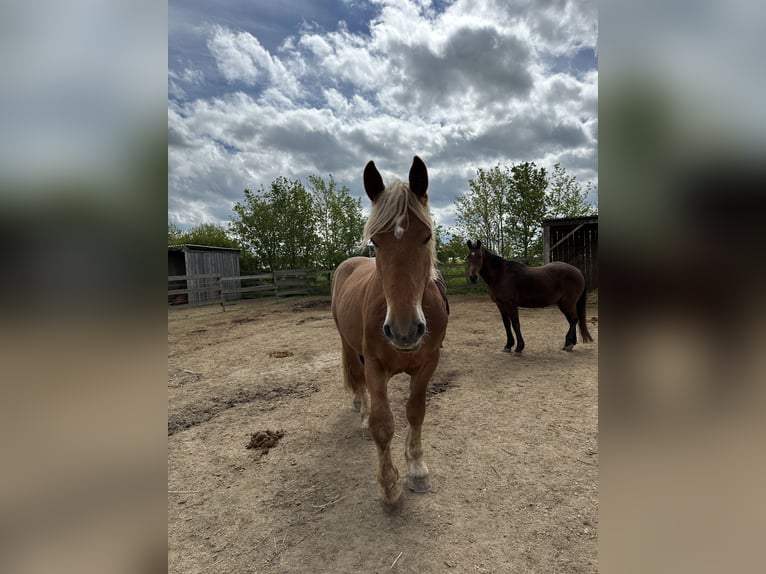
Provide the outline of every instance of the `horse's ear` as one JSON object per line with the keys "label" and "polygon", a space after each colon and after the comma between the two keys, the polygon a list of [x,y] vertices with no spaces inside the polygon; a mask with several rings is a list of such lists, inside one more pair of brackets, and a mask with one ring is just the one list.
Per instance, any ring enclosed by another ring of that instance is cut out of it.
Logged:
{"label": "horse's ear", "polygon": [[476,248],[478,249],[482,247],[481,241],[479,240],[477,240],[476,244]]}
{"label": "horse's ear", "polygon": [[427,169],[423,161],[418,156],[414,156],[413,162],[409,172],[409,183],[411,191],[421,198],[426,196],[428,185],[428,178]]}
{"label": "horse's ear", "polygon": [[373,161],[369,161],[364,170],[363,179],[365,191],[369,198],[374,202],[376,199],[385,188],[382,177],[378,171]]}
{"label": "horse's ear", "polygon": [[472,241],[470,240],[471,239],[467,240],[466,244],[469,249],[473,249]]}

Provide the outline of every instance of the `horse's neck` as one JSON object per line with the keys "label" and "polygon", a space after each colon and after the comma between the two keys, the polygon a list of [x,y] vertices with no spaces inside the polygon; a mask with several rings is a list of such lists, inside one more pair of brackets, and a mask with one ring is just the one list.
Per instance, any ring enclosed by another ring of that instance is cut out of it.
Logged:
{"label": "horse's neck", "polygon": [[503,274],[504,268],[508,262],[499,256],[488,252],[486,252],[480,274],[484,280],[488,285],[493,285],[500,277]]}

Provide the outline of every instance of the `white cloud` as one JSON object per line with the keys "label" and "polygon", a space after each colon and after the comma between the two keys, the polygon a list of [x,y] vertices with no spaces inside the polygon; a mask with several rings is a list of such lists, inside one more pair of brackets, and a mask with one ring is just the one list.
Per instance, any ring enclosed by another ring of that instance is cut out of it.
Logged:
{"label": "white cloud", "polygon": [[168,71],[168,92],[169,96],[178,99],[182,99],[186,97],[186,91],[183,86],[201,86],[204,81],[204,75],[202,71],[191,67],[185,67],[180,72],[172,69]]}
{"label": "white cloud", "polygon": [[267,51],[263,49],[256,38],[247,33],[236,34],[217,25],[214,30],[208,42],[209,49],[216,61],[218,68],[224,77],[230,81],[240,81],[253,86],[260,75],[268,75],[268,70],[272,63],[271,58]]}
{"label": "white cloud", "polygon": [[[338,182],[361,196],[361,172],[367,161],[374,158],[385,178],[405,176],[414,153],[424,157],[432,177],[431,198],[444,225],[454,217],[453,197],[463,192],[477,168],[530,160],[549,167],[557,161],[583,181],[597,181],[596,158],[598,73],[595,69],[550,71],[544,57],[574,55],[581,47],[595,48],[596,22],[592,2],[457,0],[438,14],[428,1],[385,0],[367,32],[351,32],[346,24],[329,31],[304,23],[271,54],[253,34],[219,25],[211,26],[206,45],[228,87],[221,94],[169,105],[170,216],[179,222],[229,219],[233,202],[241,200],[244,187],[268,186],[277,176],[306,179],[308,174],[333,175]],[[211,81],[190,65],[169,75],[169,82],[183,91],[184,86]]]}
{"label": "white cloud", "polygon": [[214,26],[208,42],[208,48],[215,59],[218,68],[225,79],[232,83],[241,82],[249,86],[253,86],[260,81],[265,85],[278,86],[280,92],[291,95],[299,95],[298,81],[279,59],[273,57],[266,49],[262,47],[258,39],[247,32],[235,32],[221,26]]}

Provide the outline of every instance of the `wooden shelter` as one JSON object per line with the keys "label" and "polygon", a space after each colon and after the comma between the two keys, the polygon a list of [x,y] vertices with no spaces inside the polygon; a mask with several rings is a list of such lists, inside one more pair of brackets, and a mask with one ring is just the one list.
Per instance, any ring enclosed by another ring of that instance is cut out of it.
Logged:
{"label": "wooden shelter", "polygon": [[[168,303],[175,304],[185,304],[196,305],[220,301],[220,277],[236,277],[240,275],[239,258],[241,249],[185,244],[181,245],[168,246],[168,262],[169,290],[188,289],[188,293],[184,293],[176,296]],[[236,298],[235,294],[227,295],[227,301]],[[195,276],[194,279],[180,279],[187,276]],[[217,295],[213,288],[219,290]]]}
{"label": "wooden shelter", "polygon": [[544,264],[553,261],[562,261],[578,267],[584,274],[586,281],[586,289],[589,291],[598,288],[598,215],[580,217],[543,220]]}

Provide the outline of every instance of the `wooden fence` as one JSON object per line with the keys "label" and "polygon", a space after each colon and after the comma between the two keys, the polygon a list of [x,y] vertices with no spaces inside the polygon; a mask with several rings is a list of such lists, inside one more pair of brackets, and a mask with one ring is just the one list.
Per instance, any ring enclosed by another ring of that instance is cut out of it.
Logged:
{"label": "wooden fence", "polygon": [[190,305],[219,304],[223,307],[237,300],[264,297],[277,297],[293,295],[329,294],[333,270],[286,270],[260,274],[226,277],[213,274],[168,276],[168,305]]}
{"label": "wooden fence", "polygon": [[[295,295],[329,295],[334,270],[326,270],[305,269],[303,270],[288,270],[244,276],[224,277],[213,274],[168,276],[168,304],[172,306],[189,306],[219,304],[224,308],[238,300],[268,297],[281,297]],[[468,281],[466,264],[460,262],[441,264],[440,269],[447,284],[448,293],[486,292],[486,286],[480,278],[475,285]],[[537,265],[541,262],[530,262]]]}

